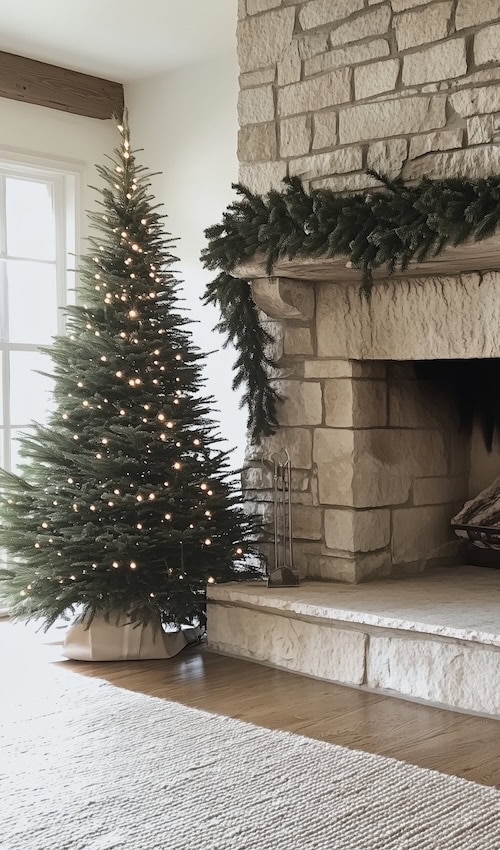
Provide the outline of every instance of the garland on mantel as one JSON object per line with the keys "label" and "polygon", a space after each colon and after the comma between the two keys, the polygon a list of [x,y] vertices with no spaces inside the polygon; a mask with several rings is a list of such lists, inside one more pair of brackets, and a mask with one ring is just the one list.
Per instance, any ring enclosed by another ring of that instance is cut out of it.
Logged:
{"label": "garland on mantel", "polygon": [[254,442],[274,433],[278,426],[276,410],[278,395],[269,377],[273,362],[266,352],[270,337],[259,321],[258,311],[252,298],[249,280],[236,279],[231,274],[238,265],[258,255],[265,258],[269,276],[279,258],[344,256],[361,271],[362,291],[368,296],[373,285],[372,270],[385,265],[389,275],[396,269],[406,270],[411,260],[419,262],[437,255],[448,245],[457,245],[468,240],[478,241],[492,235],[500,223],[500,176],[474,180],[455,178],[436,181],[425,178],[417,185],[407,186],[401,179],[391,180],[372,171],[368,171],[386,187],[375,192],[343,196],[325,188],[306,192],[299,178],[286,179],[284,191],[272,191],[264,196],[258,196],[240,184],[233,185],[240,197],[223,212],[222,222],[205,230],[208,244],[202,255],[204,266],[220,273],[207,287],[203,302],[218,305],[221,316],[217,326],[237,350],[234,386],[247,385],[243,400],[249,410],[248,427]]}

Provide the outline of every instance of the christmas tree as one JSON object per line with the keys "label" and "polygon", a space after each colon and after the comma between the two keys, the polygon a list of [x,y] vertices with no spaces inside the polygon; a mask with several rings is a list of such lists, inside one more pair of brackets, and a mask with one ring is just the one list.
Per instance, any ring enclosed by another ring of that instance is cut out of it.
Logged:
{"label": "christmas tree", "polygon": [[48,627],[64,612],[73,609],[88,622],[97,612],[108,617],[127,616],[131,622],[145,625],[155,620],[178,625],[204,621],[206,583],[244,578],[254,570],[248,557],[255,526],[238,505],[228,461],[211,417],[213,399],[203,396],[202,355],[192,342],[187,319],[178,306],[178,283],[173,272],[172,238],[164,231],[163,218],[150,192],[151,173],[136,163],[125,115],[118,129],[122,138],[108,165],[97,168],[103,183],[97,213],[89,214],[94,234],[89,240],[91,252],[81,262],[78,305],[68,308],[68,336],[58,337],[49,351],[54,365],[54,410],[46,425],[35,425],[32,435],[23,437],[19,475],[0,471],[0,543],[9,555],[9,569],[3,574],[13,615],[44,618]]}

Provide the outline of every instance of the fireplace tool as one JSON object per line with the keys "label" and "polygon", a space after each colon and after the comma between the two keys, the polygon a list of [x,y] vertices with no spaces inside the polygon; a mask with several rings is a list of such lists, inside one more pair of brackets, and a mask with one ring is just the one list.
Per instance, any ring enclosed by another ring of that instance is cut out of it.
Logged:
{"label": "fireplace tool", "polygon": [[293,566],[292,523],[291,480],[291,464],[289,452],[283,448],[279,453],[272,454],[271,459],[274,464],[273,487],[274,531],[274,566],[269,573],[268,586],[297,586],[299,582],[299,577]]}

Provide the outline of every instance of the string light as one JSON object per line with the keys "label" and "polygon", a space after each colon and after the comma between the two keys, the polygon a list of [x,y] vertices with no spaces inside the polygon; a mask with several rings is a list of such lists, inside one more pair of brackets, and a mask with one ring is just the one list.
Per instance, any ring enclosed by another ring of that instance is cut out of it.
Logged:
{"label": "string light", "polygon": [[130,564],[130,569],[135,570],[137,567],[137,565],[135,561],[131,561]]}
{"label": "string light", "polygon": [[215,578],[211,576],[209,577],[208,578],[208,584],[214,584],[215,582]]}
{"label": "string light", "polygon": [[180,462],[176,461],[173,465],[173,468],[177,470],[179,470],[181,469],[181,465]]}
{"label": "string light", "polygon": [[210,538],[206,538],[204,542],[205,545],[210,546],[212,542]]}

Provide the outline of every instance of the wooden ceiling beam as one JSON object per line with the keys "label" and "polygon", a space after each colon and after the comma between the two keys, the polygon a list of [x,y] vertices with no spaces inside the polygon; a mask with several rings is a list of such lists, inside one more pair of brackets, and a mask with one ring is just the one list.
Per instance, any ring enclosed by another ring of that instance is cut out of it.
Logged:
{"label": "wooden ceiling beam", "polygon": [[124,104],[124,96],[122,84],[8,53],[0,52],[0,97],[12,99],[98,119],[108,119],[114,117],[121,117]]}

